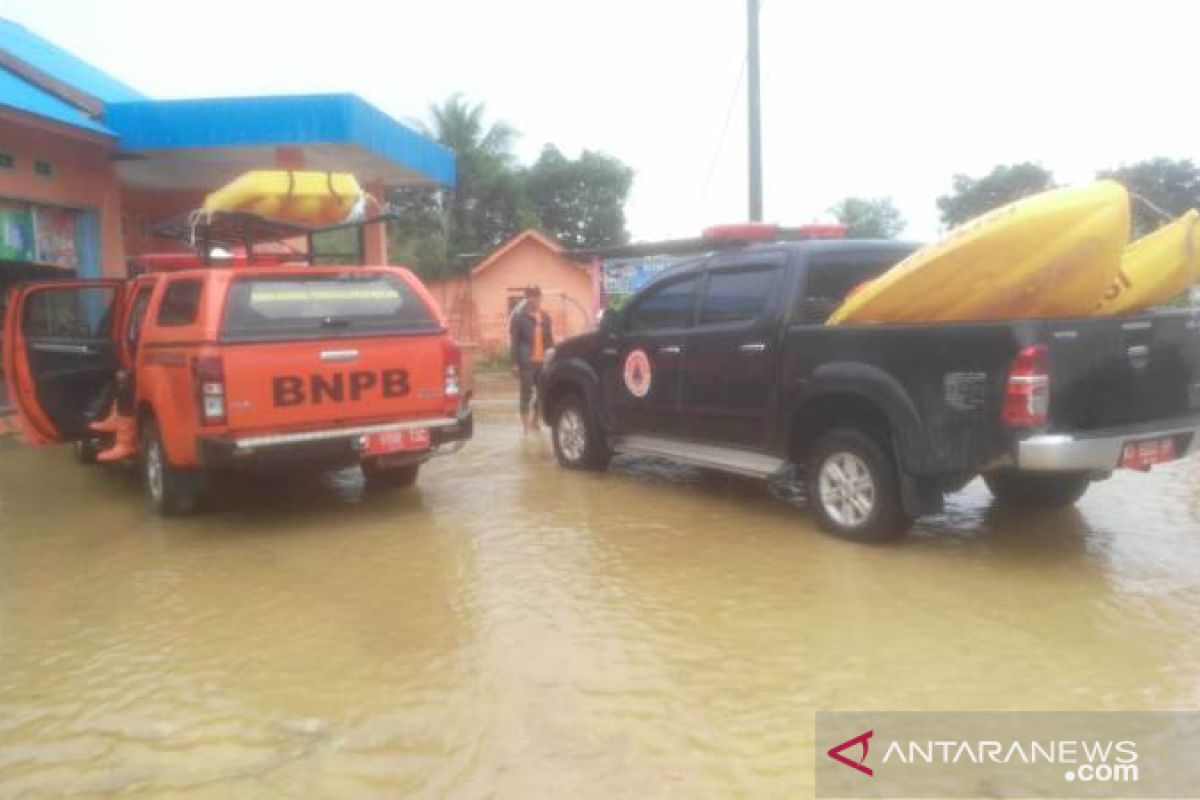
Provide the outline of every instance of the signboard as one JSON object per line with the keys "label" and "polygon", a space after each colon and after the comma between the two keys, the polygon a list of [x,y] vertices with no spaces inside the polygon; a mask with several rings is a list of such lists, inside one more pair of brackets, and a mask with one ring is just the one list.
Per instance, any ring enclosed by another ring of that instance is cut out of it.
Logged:
{"label": "signboard", "polygon": [[28,206],[0,200],[0,260],[32,262],[36,260],[36,243],[34,233],[33,219]]}
{"label": "signboard", "polygon": [[79,259],[77,249],[77,227],[78,212],[67,209],[0,200],[0,260],[15,261],[54,266],[69,269],[77,269]]}
{"label": "signboard", "polygon": [[662,256],[646,256],[630,258],[606,259],[602,265],[602,280],[604,293],[609,296],[631,294],[637,292],[661,272],[688,259],[682,257]]}
{"label": "signboard", "polygon": [[37,205],[34,209],[34,217],[36,237],[36,259],[38,263],[73,269],[78,268],[78,255],[76,249],[76,228],[77,212],[65,209]]}

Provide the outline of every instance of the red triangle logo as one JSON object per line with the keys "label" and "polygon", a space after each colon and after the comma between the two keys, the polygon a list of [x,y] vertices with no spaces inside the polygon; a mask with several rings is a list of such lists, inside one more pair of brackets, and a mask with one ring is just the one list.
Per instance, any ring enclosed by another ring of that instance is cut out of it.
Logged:
{"label": "red triangle logo", "polygon": [[[873,735],[873,729],[831,747],[827,752],[828,756],[847,766],[864,773],[869,776],[873,776],[873,770],[865,765],[865,761],[869,752],[869,741]],[[842,751],[858,745],[862,745],[862,755],[856,762],[843,755]]]}

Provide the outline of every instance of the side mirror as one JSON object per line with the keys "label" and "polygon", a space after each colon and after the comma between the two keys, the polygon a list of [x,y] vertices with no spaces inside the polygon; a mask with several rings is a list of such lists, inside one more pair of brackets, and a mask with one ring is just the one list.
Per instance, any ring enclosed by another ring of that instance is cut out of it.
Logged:
{"label": "side mirror", "polygon": [[597,321],[599,330],[604,331],[609,331],[615,328],[617,319],[619,316],[618,312],[610,308],[605,308],[597,312]]}

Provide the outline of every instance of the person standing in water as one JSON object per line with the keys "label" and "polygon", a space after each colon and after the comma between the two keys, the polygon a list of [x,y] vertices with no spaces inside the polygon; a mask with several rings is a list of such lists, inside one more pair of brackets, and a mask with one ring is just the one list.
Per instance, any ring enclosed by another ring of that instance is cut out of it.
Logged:
{"label": "person standing in water", "polygon": [[550,316],[541,309],[542,293],[540,287],[534,285],[524,289],[524,300],[510,317],[510,345],[515,371],[520,381],[519,410],[525,432],[529,433],[538,430],[538,404],[535,395],[538,379],[541,373],[546,351],[553,347],[554,341]]}

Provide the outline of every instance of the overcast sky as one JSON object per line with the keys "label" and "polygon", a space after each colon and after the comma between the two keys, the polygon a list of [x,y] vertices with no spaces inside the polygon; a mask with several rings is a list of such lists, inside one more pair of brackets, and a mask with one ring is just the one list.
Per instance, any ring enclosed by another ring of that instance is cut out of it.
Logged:
{"label": "overcast sky", "polygon": [[[150,95],[159,98],[353,91],[401,120],[424,116],[428,104],[458,90],[522,132],[520,155],[529,162],[548,141],[573,154],[586,147],[617,155],[637,172],[628,214],[635,239],[693,236],[704,225],[746,218],[745,91],[734,94],[745,53],[745,0],[510,0],[283,3],[250,0],[183,3],[147,0],[0,0],[1,12]],[[825,218],[827,207],[846,195],[891,196],[904,212],[912,238],[931,238],[939,228],[934,202],[956,172],[982,173],[998,162],[1037,160],[1066,182],[1089,180],[1096,169],[1153,156],[1200,157],[1196,68],[1200,45],[1200,2],[1072,2],[1068,0],[921,2],[764,0],[762,14],[765,217],[788,225]]]}

